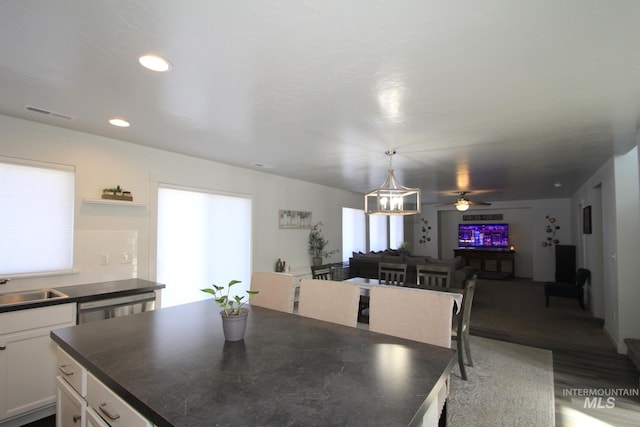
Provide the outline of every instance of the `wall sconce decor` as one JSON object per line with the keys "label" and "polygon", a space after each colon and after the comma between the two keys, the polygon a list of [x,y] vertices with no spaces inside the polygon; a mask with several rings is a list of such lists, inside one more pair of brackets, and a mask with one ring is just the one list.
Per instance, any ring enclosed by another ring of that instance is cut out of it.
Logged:
{"label": "wall sconce decor", "polygon": [[549,224],[547,225],[545,230],[547,234],[546,240],[543,241],[542,244],[543,247],[552,247],[559,244],[559,240],[555,237],[557,233],[561,226],[556,225],[556,219],[548,215],[544,218],[546,218]]}

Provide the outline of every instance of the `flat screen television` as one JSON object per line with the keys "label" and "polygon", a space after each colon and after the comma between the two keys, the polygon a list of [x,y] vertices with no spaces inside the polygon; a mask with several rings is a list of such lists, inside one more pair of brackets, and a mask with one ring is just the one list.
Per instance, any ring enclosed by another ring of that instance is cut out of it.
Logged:
{"label": "flat screen television", "polygon": [[459,224],[459,233],[458,240],[460,248],[472,248],[495,249],[509,249],[508,228],[508,224]]}

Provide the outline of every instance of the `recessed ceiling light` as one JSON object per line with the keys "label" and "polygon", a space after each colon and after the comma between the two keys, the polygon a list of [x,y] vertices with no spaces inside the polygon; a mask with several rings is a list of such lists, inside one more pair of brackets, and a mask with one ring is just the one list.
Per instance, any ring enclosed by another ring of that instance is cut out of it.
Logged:
{"label": "recessed ceiling light", "polygon": [[269,165],[259,162],[254,162],[253,161],[252,166],[260,168],[269,168],[267,169],[273,168],[271,167],[273,166]]}
{"label": "recessed ceiling light", "polygon": [[123,119],[118,118],[114,118],[109,120],[109,123],[115,126],[120,127],[129,127],[130,125],[130,123]]}
{"label": "recessed ceiling light", "polygon": [[562,186],[562,183],[558,182],[556,182],[555,184],[554,182],[554,187],[558,188]]}
{"label": "recessed ceiling light", "polygon": [[157,55],[149,54],[138,57],[138,60],[141,65],[150,70],[160,72],[165,72],[171,70],[171,64],[165,59]]}

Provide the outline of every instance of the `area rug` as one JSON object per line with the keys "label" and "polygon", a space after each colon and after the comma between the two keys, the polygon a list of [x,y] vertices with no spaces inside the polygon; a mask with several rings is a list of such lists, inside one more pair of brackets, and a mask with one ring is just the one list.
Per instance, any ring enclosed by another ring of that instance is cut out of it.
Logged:
{"label": "area rug", "polygon": [[471,427],[522,426],[553,427],[555,423],[553,366],[552,351],[474,336],[471,336],[471,349],[474,366],[466,368],[468,380],[462,381],[457,363],[451,375],[450,391],[447,409],[447,425],[454,427]]}

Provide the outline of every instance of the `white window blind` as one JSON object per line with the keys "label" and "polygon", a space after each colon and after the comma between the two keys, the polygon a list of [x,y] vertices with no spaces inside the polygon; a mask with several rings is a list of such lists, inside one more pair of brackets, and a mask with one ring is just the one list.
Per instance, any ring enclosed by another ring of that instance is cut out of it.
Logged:
{"label": "white window blind", "polygon": [[157,280],[168,286],[163,290],[162,303],[163,307],[167,307],[212,298],[199,290],[214,284],[226,286],[231,279],[243,281],[232,288],[232,294],[248,297],[245,292],[250,286],[251,270],[252,203],[250,198],[216,194],[201,191],[161,186],[158,190],[158,232],[157,255]]}
{"label": "white window blind", "polygon": [[342,213],[342,248],[343,262],[347,262],[352,255],[353,252],[366,252],[366,222],[364,210],[348,208],[343,208]]}
{"label": "white window blind", "polygon": [[27,161],[21,162],[0,158],[0,236],[0,277],[5,277],[71,271],[73,267],[73,242],[75,187],[75,170],[72,166],[53,165]]}
{"label": "white window blind", "polygon": [[381,215],[369,215],[369,251],[382,251],[388,248],[388,226],[387,216]]}
{"label": "white window blind", "polygon": [[390,249],[397,249],[401,247],[404,242],[404,216],[390,216],[389,219],[390,243]]}

